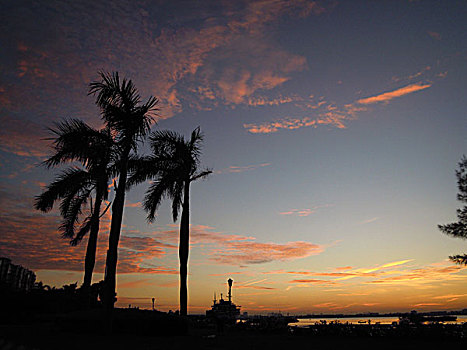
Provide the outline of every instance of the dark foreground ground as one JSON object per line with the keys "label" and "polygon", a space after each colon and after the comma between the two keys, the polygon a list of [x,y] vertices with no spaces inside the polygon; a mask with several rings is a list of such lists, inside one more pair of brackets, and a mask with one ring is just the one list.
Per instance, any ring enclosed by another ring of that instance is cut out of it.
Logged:
{"label": "dark foreground ground", "polygon": [[99,305],[83,309],[81,297],[74,291],[51,290],[28,293],[0,293],[0,350],[45,350],[52,349],[69,350],[76,349],[83,350],[181,349],[185,350],[198,349],[233,349],[238,350],[311,349],[315,350],[326,349],[398,349],[467,349],[467,324],[461,326],[429,325],[424,326],[411,324],[398,326],[354,325],[335,323],[319,324],[307,329],[290,329],[282,322],[277,323],[273,320],[266,318],[255,324],[238,324],[234,326],[225,325],[218,320],[214,322],[204,317],[191,316],[187,318],[156,311],[129,309],[115,309],[113,315],[113,332],[109,334],[106,319]]}
{"label": "dark foreground ground", "polygon": [[208,329],[189,329],[187,335],[160,335],[156,336],[119,333],[110,335],[102,335],[97,332],[93,333],[59,329],[55,324],[44,323],[40,324],[17,325],[0,325],[0,349],[4,350],[23,349],[21,350],[40,349],[110,349],[114,350],[125,349],[238,349],[246,350],[253,349],[265,350],[274,349],[311,349],[315,350],[324,349],[454,349],[467,345],[467,338],[439,338],[427,336],[394,337],[346,336],[337,336],[333,335],[319,336],[308,334],[292,334],[288,332],[282,332],[278,334],[253,331],[230,329],[218,334]]}

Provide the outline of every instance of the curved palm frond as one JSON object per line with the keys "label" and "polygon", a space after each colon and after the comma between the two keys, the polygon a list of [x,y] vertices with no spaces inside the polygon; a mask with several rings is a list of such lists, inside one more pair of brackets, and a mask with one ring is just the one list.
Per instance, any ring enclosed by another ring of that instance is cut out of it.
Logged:
{"label": "curved palm frond", "polygon": [[142,103],[139,93],[132,81],[126,79],[120,80],[118,72],[111,73],[99,72],[101,81],[91,82],[88,94],[96,96],[96,103],[101,109],[101,114],[103,119],[108,127],[117,132],[116,138],[118,143],[127,145],[136,150],[138,141],[145,137],[149,131],[151,126],[154,122],[159,110],[157,107],[158,99],[154,97],[150,97],[146,102]]}
{"label": "curved palm frond", "polygon": [[74,238],[70,240],[70,245],[75,246],[79,244],[84,237],[88,234],[91,229],[92,223],[92,215],[88,215],[83,221],[78,232],[74,235]]}
{"label": "curved palm frond", "polygon": [[150,222],[154,220],[155,212],[164,198],[170,198],[172,201],[172,215],[175,222],[178,218],[179,210],[183,202],[184,190],[184,184],[207,176],[213,172],[209,168],[202,171],[198,171],[203,135],[198,127],[192,132],[190,140],[187,142],[183,136],[173,131],[167,130],[160,130],[152,132],[149,137],[152,154],[149,156],[134,159],[131,166],[131,174],[129,182],[132,184],[142,183],[153,178],[154,182],[146,193],[144,208],[148,211],[148,219]]}
{"label": "curved palm frond", "polygon": [[191,176],[190,181],[195,181],[201,178],[204,179],[208,177],[213,171],[210,169],[205,169],[205,170],[198,172],[192,175],[192,178]]}
{"label": "curved palm frond", "polygon": [[34,205],[35,209],[47,212],[51,210],[55,201],[59,199],[64,198],[70,195],[70,193],[74,195],[80,188],[88,186],[90,182],[88,171],[75,167],[71,167],[61,172],[51,184],[47,186],[46,190],[40,195],[36,197]]}
{"label": "curved palm frond", "polygon": [[169,195],[172,199],[172,212],[173,222],[177,221],[179,213],[179,210],[182,205],[183,195],[182,197],[183,192],[184,182],[179,180],[180,181],[174,182],[170,192]]}
{"label": "curved palm frond", "polygon": [[153,222],[156,216],[156,212],[160,205],[163,199],[167,197],[172,192],[173,182],[170,177],[159,177],[151,185],[147,191],[143,201],[143,208],[149,213],[147,218],[149,222]]}
{"label": "curved palm frond", "polygon": [[82,213],[82,209],[86,204],[89,199],[92,189],[88,188],[83,190],[82,190],[76,195],[71,198],[66,202],[69,202],[66,213],[63,209],[66,209],[61,207],[62,212],[63,220],[62,224],[60,226],[60,230],[62,230],[62,237],[67,238],[75,238],[75,225],[79,223],[79,217]]}
{"label": "curved palm frond", "polygon": [[202,143],[204,139],[204,135],[202,133],[199,126],[194,130],[193,130],[189,144],[189,146],[190,152],[195,160],[197,165],[199,164],[199,160],[201,153]]}
{"label": "curved palm frond", "polygon": [[106,143],[112,142],[110,138],[106,139],[106,134],[91,127],[82,121],[77,119],[69,119],[55,124],[55,128],[48,128],[56,137],[48,139],[53,141],[53,148],[55,152],[53,156],[43,162],[46,167],[50,168],[66,162],[78,161],[86,166],[96,158],[96,149],[98,145],[102,146]]}
{"label": "curved palm frond", "polygon": [[467,254],[462,254],[464,255],[459,255],[449,256],[450,260],[457,264],[462,265],[466,265],[467,267]]}

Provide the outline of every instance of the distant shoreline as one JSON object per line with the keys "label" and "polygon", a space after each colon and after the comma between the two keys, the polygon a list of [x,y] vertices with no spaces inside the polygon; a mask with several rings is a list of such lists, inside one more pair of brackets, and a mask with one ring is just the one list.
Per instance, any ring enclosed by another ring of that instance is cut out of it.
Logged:
{"label": "distant shoreline", "polygon": [[[398,312],[394,313],[386,313],[382,314],[378,313],[369,313],[347,314],[318,314],[294,315],[294,317],[301,319],[308,319],[331,318],[360,318],[364,317],[368,318],[375,317],[396,317],[407,316],[413,314],[410,312]],[[467,309],[461,309],[463,310],[447,311],[436,311],[420,312],[416,312],[417,315],[424,316],[436,316],[453,315],[458,316],[463,315],[467,315]]]}

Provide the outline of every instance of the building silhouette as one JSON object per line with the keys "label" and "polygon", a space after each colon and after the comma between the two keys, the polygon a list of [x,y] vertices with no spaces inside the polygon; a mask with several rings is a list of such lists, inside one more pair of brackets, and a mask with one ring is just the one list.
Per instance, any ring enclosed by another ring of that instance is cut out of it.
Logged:
{"label": "building silhouette", "polygon": [[0,287],[11,290],[24,291],[29,291],[33,289],[36,280],[36,276],[34,272],[23,267],[24,266],[12,264],[10,259],[4,257],[0,257]]}

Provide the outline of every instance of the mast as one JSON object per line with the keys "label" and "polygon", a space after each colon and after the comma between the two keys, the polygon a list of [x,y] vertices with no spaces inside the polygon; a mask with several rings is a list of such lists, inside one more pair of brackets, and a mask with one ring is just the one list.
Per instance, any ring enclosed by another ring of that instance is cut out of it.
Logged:
{"label": "mast", "polygon": [[228,280],[229,289],[228,298],[229,302],[231,302],[232,295],[231,294],[231,290],[233,282],[233,281],[230,277]]}

